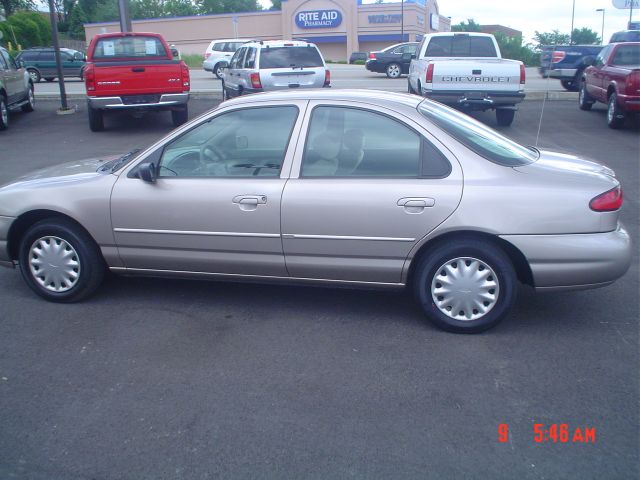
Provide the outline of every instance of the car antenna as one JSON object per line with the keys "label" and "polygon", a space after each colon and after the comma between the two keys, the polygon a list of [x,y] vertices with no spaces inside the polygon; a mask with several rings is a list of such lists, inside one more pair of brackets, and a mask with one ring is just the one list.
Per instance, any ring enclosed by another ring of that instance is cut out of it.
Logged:
{"label": "car antenna", "polygon": [[[547,75],[543,100],[537,132],[535,144],[535,148],[538,149],[539,140],[540,136],[541,128],[546,102],[549,92],[549,86],[550,76],[548,73]],[[556,47],[554,43],[549,60],[549,71],[553,63],[553,58]]]}

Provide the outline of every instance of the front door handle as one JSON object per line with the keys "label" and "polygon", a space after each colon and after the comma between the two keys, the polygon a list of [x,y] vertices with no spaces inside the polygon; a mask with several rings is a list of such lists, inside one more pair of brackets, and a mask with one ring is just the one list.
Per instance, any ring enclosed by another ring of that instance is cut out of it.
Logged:
{"label": "front door handle", "polygon": [[232,202],[238,205],[241,210],[246,211],[251,211],[256,209],[258,205],[267,203],[267,195],[238,195],[233,198]]}

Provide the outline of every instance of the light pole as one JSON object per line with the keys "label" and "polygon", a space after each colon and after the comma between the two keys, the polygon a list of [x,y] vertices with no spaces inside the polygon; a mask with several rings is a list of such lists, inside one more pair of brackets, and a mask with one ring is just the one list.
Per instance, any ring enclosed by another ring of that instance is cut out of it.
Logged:
{"label": "light pole", "polygon": [[404,42],[404,0],[401,0],[401,42]]}
{"label": "light pole", "polygon": [[599,9],[596,9],[596,12],[602,12],[602,20],[601,39],[601,44],[604,45],[604,31],[605,13],[605,9],[603,8]]}
{"label": "light pole", "polygon": [[571,46],[573,43],[573,36],[574,24],[575,4],[575,0],[573,0],[572,14],[571,21],[571,22],[570,42],[569,42]]}

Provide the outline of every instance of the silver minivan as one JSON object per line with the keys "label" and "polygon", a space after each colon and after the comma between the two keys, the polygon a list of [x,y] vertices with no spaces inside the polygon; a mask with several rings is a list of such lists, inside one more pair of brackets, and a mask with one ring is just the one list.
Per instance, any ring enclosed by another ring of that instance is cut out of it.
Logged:
{"label": "silver minivan", "polygon": [[244,94],[275,90],[299,88],[317,88],[330,86],[330,73],[319,50],[315,44],[302,41],[279,40],[277,41],[259,41],[247,43],[237,50],[229,63],[223,70],[223,99],[239,96]]}

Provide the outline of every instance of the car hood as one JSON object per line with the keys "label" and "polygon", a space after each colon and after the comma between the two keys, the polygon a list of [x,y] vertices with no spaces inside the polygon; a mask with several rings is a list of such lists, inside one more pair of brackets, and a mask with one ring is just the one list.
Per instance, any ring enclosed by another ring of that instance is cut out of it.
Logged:
{"label": "car hood", "polygon": [[528,173],[534,170],[539,171],[543,170],[547,173],[554,174],[584,174],[596,176],[602,176],[615,177],[615,172],[610,168],[594,161],[588,160],[572,155],[549,151],[541,150],[539,159],[533,163],[522,166],[515,167],[519,172]]}
{"label": "car hood", "polygon": [[2,187],[34,185],[35,184],[42,184],[63,183],[105,174],[98,171],[101,166],[110,161],[118,159],[122,155],[111,155],[97,158],[88,159],[68,162],[40,169],[18,178]]}

